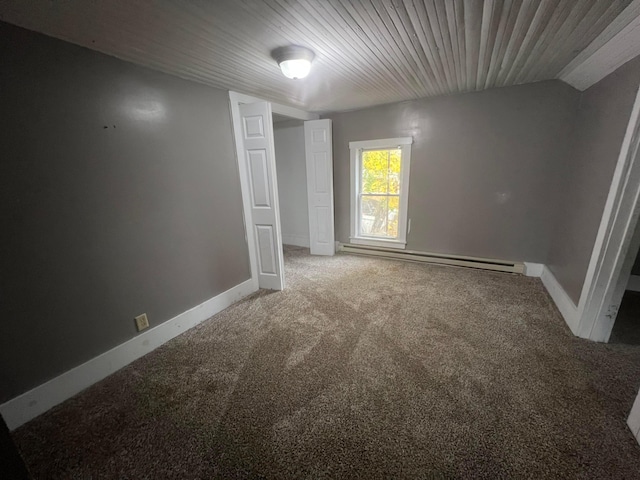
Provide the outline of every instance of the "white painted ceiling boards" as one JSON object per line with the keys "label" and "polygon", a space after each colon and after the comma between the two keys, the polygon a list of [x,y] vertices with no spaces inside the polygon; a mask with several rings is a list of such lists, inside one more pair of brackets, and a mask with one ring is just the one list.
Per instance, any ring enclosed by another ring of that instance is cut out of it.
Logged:
{"label": "white painted ceiling boards", "polygon": [[[572,61],[583,52],[604,32],[611,38],[632,21],[620,15],[638,4],[629,0],[215,0],[0,0],[0,18],[5,21],[139,64],[214,86],[230,89],[313,111],[335,111],[412,99],[558,78],[563,71],[568,76],[578,68]],[[304,45],[315,51],[316,58],[309,78],[296,81],[284,78],[270,53],[274,48],[291,44]]]}

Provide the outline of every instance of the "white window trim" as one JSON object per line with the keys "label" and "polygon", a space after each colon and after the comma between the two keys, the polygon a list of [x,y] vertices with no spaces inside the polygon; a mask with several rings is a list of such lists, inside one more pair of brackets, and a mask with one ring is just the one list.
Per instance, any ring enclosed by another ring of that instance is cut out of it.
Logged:
{"label": "white window trim", "polygon": [[[350,242],[355,244],[402,249],[406,249],[406,241],[408,220],[408,199],[410,168],[412,137],[392,138],[349,142],[350,154],[351,178],[350,183],[351,187],[350,204],[351,212],[350,225],[351,223]],[[358,159],[361,149],[377,149],[394,148],[402,146],[401,181],[399,208],[400,214],[399,218],[397,239],[390,239],[367,237],[359,235],[358,219],[357,193],[359,189],[359,180]]]}

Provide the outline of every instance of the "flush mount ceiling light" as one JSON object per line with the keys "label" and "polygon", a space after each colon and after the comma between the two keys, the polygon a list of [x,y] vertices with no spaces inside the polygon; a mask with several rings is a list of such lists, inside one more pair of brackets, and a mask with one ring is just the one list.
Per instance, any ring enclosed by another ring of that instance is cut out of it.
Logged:
{"label": "flush mount ceiling light", "polygon": [[294,79],[301,79],[307,76],[311,67],[311,63],[315,56],[312,50],[304,47],[292,45],[276,49],[272,52],[273,57],[278,63],[283,73],[287,78]]}

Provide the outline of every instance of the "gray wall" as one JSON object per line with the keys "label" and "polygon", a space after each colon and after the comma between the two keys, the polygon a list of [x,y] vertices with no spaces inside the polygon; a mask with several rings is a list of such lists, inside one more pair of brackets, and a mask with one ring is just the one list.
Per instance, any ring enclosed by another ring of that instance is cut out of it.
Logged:
{"label": "gray wall", "polygon": [[274,135],[280,211],[282,235],[284,244],[304,246],[309,246],[309,225],[306,177],[304,130],[303,121],[298,122],[285,122],[281,124],[274,124]]}
{"label": "gray wall", "polygon": [[605,78],[582,94],[571,150],[564,162],[562,173],[562,197],[557,207],[548,265],[554,275],[574,302],[578,303],[607,196],[634,100],[640,81],[640,56]]}
{"label": "gray wall", "polygon": [[227,93],[139,67],[79,47],[0,23],[0,217],[3,221],[0,236],[0,403],[29,389],[135,336],[133,316],[146,312],[153,327],[251,277],[241,210],[241,195],[233,145]]}
{"label": "gray wall", "polygon": [[558,81],[539,83],[389,105],[357,111],[326,115],[333,120],[336,235],[340,242],[349,241],[349,141],[405,136],[413,136],[408,216],[413,220],[407,249],[521,261],[546,262],[550,232],[550,213],[556,206],[558,183],[579,95],[576,90]]}

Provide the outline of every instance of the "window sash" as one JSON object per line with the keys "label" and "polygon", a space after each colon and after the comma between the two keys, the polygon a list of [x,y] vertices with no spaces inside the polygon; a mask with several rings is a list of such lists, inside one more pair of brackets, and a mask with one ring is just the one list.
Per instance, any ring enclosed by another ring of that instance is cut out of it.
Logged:
{"label": "window sash", "polygon": [[[398,240],[401,234],[399,228],[395,236],[389,235],[367,233],[363,231],[363,216],[362,203],[363,197],[383,197],[387,198],[387,214],[386,225],[388,229],[388,198],[398,198],[398,218],[401,218],[401,202],[402,184],[404,161],[404,152],[402,148],[396,147],[360,149],[357,156],[358,177],[357,192],[357,234],[359,237],[376,239]],[[399,184],[398,193],[376,193],[374,192],[364,193],[362,186],[364,170],[363,164],[364,162],[364,153],[368,151],[387,151],[387,192],[389,191],[390,175],[389,170],[391,150],[400,150],[400,161]]]}
{"label": "window sash", "polygon": [[[400,235],[399,231],[395,236],[380,234],[367,233],[363,231],[362,226],[363,221],[362,202],[362,197],[375,197],[394,198],[398,198],[398,203],[400,203],[400,195],[396,194],[360,194],[358,201],[358,236],[368,238],[381,238],[385,239],[394,240],[398,239]],[[400,214],[400,205],[398,208],[398,217]],[[388,221],[388,209],[387,211],[387,223]],[[388,202],[387,204],[387,210],[388,208]]]}

